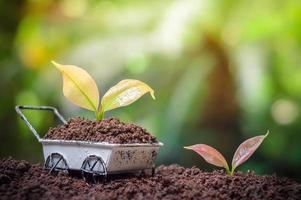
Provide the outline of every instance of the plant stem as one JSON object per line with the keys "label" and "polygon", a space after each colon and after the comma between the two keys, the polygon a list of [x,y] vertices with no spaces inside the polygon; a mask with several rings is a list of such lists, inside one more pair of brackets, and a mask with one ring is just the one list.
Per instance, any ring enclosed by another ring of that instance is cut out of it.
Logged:
{"label": "plant stem", "polygon": [[229,167],[227,167],[226,170],[226,174],[228,175],[232,175],[230,169],[229,171]]}
{"label": "plant stem", "polygon": [[226,166],[224,166],[226,170],[226,174],[232,176],[233,175],[232,171],[230,171],[228,163],[226,163]]}
{"label": "plant stem", "polygon": [[97,121],[101,121],[102,120],[104,116],[104,112],[102,108],[100,108],[97,112],[96,110],[95,116],[96,114],[96,119]]}
{"label": "plant stem", "polygon": [[234,170],[236,169],[232,167],[230,174],[232,177],[234,174]]}

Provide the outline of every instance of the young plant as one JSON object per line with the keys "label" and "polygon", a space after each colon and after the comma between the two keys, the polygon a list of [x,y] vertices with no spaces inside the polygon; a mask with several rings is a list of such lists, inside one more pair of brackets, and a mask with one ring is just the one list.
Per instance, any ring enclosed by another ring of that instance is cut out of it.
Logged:
{"label": "young plant", "polygon": [[102,120],[104,116],[104,112],[120,107],[126,106],[134,102],[140,98],[140,97],[149,92],[153,99],[155,99],[154,90],[146,84],[138,80],[126,79],[121,81],[114,86],[109,89],[104,95],[102,99],[100,99],[99,91],[95,82],[91,76],[83,69],[73,65],[62,65],[52,61],[52,62],[61,73],[63,78],[63,90],[64,96],[68,99],[73,103],[81,107],[95,112],[96,120]]}
{"label": "young plant", "polygon": [[216,166],[225,168],[228,175],[233,175],[236,168],[250,158],[250,157],[256,150],[267,136],[268,136],[269,132],[268,132],[264,135],[258,136],[248,139],[241,144],[240,145],[237,149],[233,157],[231,171],[227,162],[221,153],[217,150],[216,149],[205,144],[198,144],[186,147],[183,148],[187,149],[192,150],[199,154],[199,155],[205,159],[205,161],[211,164]]}

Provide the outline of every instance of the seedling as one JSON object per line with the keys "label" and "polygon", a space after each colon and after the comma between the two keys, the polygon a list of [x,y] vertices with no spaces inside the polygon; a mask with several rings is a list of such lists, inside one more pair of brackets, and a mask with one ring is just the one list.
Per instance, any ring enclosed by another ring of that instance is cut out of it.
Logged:
{"label": "seedling", "polygon": [[186,149],[192,150],[199,154],[202,157],[210,164],[220,167],[224,167],[226,169],[226,173],[229,175],[233,175],[236,168],[250,158],[250,157],[257,149],[263,141],[268,135],[269,131],[264,135],[258,136],[248,139],[241,144],[240,145],[237,149],[233,157],[231,170],[229,169],[229,165],[224,157],[219,151],[212,147],[205,144],[198,144],[190,146],[184,147]]}
{"label": "seedling", "polygon": [[81,107],[95,112],[96,121],[102,120],[104,116],[104,112],[120,107],[126,106],[134,102],[140,98],[140,97],[149,92],[153,99],[155,100],[154,91],[151,87],[144,83],[138,80],[126,79],[121,81],[107,91],[101,99],[100,98],[99,91],[95,82],[91,76],[83,69],[79,67],[72,65],[62,65],[52,61],[52,62],[61,73],[63,78],[63,90],[64,96],[68,99],[73,103]]}

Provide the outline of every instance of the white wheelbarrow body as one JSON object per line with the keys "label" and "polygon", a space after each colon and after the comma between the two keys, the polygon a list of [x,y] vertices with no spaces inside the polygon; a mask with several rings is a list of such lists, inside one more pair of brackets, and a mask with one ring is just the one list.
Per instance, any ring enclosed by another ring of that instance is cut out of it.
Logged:
{"label": "white wheelbarrow body", "polygon": [[93,176],[100,175],[107,176],[107,174],[115,174],[133,172],[149,169],[154,169],[156,156],[162,143],[148,144],[141,143],[125,144],[113,144],[105,142],[80,141],[72,140],[60,140],[42,139],[21,111],[22,109],[39,110],[47,110],[52,111],[64,124],[66,121],[59,113],[56,108],[48,106],[16,106],[16,111],[21,117],[40,143],[42,143],[45,162],[45,167],[51,171],[59,171],[80,170],[85,177],[92,174]]}

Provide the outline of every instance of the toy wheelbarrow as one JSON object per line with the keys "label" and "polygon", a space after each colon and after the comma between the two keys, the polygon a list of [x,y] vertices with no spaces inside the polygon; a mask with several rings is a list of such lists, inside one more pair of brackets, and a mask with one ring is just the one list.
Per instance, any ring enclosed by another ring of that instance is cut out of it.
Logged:
{"label": "toy wheelbarrow", "polygon": [[66,121],[55,107],[45,106],[21,106],[19,105],[15,107],[16,111],[24,121],[36,138],[42,144],[45,162],[44,167],[52,172],[55,171],[63,171],[68,172],[71,170],[81,171],[83,178],[87,179],[91,177],[95,183],[99,177],[105,178],[110,174],[133,173],[150,169],[154,172],[155,161],[159,148],[164,145],[161,142],[153,144],[136,143],[130,144],[113,144],[105,142],[80,141],[74,140],[61,140],[43,139],[29,122],[21,110],[23,109],[34,110],[43,110],[52,111],[62,123],[66,124]]}

